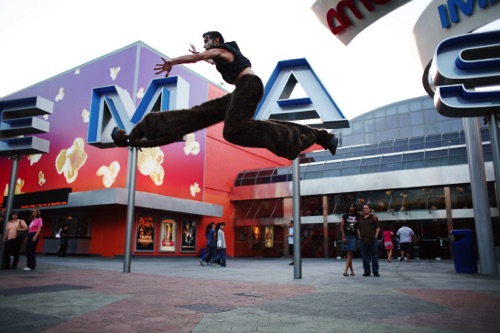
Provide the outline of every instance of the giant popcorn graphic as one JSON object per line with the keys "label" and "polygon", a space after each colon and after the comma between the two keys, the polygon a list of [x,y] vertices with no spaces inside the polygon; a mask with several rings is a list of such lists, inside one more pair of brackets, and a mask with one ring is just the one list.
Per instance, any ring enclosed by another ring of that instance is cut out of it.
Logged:
{"label": "giant popcorn graphic", "polygon": [[78,174],[78,170],[84,165],[87,159],[87,154],[84,150],[84,140],[81,138],[76,138],[74,141],[72,146],[67,149],[62,149],[56,158],[55,164],[57,172],[64,175],[68,184],[74,182],[77,178]]}
{"label": "giant popcorn graphic", "polygon": [[63,100],[64,96],[64,88],[60,88],[58,93],[55,97],[55,101],[57,102],[58,101]]}
{"label": "giant popcorn graphic", "polygon": [[38,176],[38,184],[41,186],[43,186],[46,182],[45,176],[43,172],[41,171],[39,171]]}
{"label": "giant popcorn graphic", "polygon": [[200,145],[199,143],[195,141],[195,135],[194,133],[190,133],[185,136],[185,144],[184,151],[186,155],[192,154],[193,155],[197,155],[200,151]]}
{"label": "giant popcorn graphic", "polygon": [[164,158],[164,154],[162,150],[158,147],[152,148],[142,148],[142,151],[139,151],[137,163],[138,168],[141,173],[146,176],[150,176],[153,181],[155,185],[160,186],[159,185],[163,184],[164,174],[164,170],[162,165]]}
{"label": "giant popcorn graphic", "polygon": [[99,168],[97,172],[97,176],[102,176],[102,181],[104,186],[107,188],[111,187],[114,183],[117,176],[120,170],[120,165],[117,161],[113,161],[110,165],[109,167],[104,165]]}
{"label": "giant popcorn graphic", "polygon": [[116,67],[110,68],[110,75],[113,81],[115,81],[121,69],[121,67],[117,66],[119,67]]}
{"label": "giant popcorn graphic", "polygon": [[[22,187],[23,187],[25,182],[23,179],[19,178],[18,178],[16,182],[15,190],[14,194],[22,194]],[[9,185],[7,183],[4,192],[4,196],[7,196],[8,194],[9,189]]]}
{"label": "giant popcorn graphic", "polygon": [[192,197],[196,197],[194,196],[201,191],[198,183],[195,182],[194,184],[190,186],[190,192]]}
{"label": "giant popcorn graphic", "polygon": [[28,161],[29,159],[30,163],[31,166],[36,163],[41,159],[42,155],[43,154],[32,154],[28,156]]}
{"label": "giant popcorn graphic", "polygon": [[83,109],[82,112],[82,118],[84,123],[88,123],[89,121],[90,113],[87,109]]}

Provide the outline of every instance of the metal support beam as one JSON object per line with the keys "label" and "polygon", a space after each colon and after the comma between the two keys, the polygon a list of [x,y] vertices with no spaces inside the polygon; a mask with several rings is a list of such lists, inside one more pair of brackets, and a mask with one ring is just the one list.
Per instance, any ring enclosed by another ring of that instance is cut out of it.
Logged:
{"label": "metal support beam", "polygon": [[132,239],[132,234],[134,218],[135,199],[136,181],[136,174],[137,158],[138,152],[137,148],[132,148],[129,153],[128,174],[128,202],[127,207],[126,230],[125,251],[124,260],[124,264],[123,273],[130,273],[131,265]]}
{"label": "metal support beam", "polygon": [[300,227],[301,223],[300,218],[300,164],[298,156],[297,158],[293,160],[292,167],[292,173],[293,179],[292,183],[293,187],[293,228],[294,250],[294,279],[302,279],[301,256],[301,240],[300,233],[301,235]]}
{"label": "metal support beam", "polygon": [[494,113],[490,113],[488,120],[491,147],[493,158],[493,162],[495,178],[495,184],[496,182],[495,191],[496,195],[497,209],[498,211],[500,199],[500,188],[499,184],[500,180],[500,148],[499,146],[500,138],[498,126],[498,116]]}
{"label": "metal support beam", "polygon": [[471,189],[473,204],[473,208],[475,219],[475,225],[479,256],[480,266],[480,270],[482,274],[498,274],[498,270],[495,255],[492,225],[484,164],[484,160],[479,122],[479,118],[468,117],[470,118],[463,118],[469,168],[471,184]]}
{"label": "metal support beam", "polygon": [[[19,161],[20,157],[18,153],[9,158],[12,159],[11,177],[10,178],[8,194],[6,206],[5,217],[2,236],[6,235],[6,227],[7,223],[10,219],[11,214],[14,201],[16,182],[17,177],[18,173]],[[0,260],[4,261],[3,260],[3,256],[5,244],[2,237],[2,245],[0,248]]]}

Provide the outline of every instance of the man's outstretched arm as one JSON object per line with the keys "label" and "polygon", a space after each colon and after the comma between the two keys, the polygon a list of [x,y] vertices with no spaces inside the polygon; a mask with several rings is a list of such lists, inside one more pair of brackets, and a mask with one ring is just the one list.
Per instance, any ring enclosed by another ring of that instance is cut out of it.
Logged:
{"label": "man's outstretched arm", "polygon": [[155,74],[159,74],[166,71],[165,77],[169,77],[168,76],[173,66],[176,65],[190,63],[195,63],[201,61],[211,60],[223,55],[224,50],[218,49],[211,49],[206,51],[194,54],[186,55],[170,59],[166,59],[162,57],[163,64],[156,64],[155,70]]}

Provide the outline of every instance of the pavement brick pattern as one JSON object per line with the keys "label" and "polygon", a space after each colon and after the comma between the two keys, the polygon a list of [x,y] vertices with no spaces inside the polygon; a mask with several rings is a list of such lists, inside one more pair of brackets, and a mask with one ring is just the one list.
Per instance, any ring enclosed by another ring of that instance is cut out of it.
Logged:
{"label": "pavement brick pattern", "polygon": [[[333,259],[302,259],[302,279],[294,279],[293,266],[288,266],[289,259],[229,259],[227,268],[215,267],[201,267],[195,258],[132,258],[132,273],[123,273],[123,259],[111,259],[87,257],[65,257],[39,256],[37,271],[0,271],[0,332],[92,333],[109,332],[123,333],[186,332],[376,332],[498,332],[498,319],[500,304],[500,277],[477,274],[457,274],[451,261],[415,261],[411,263],[381,263],[381,277],[342,277],[345,261]],[[355,261],[355,270],[362,272],[361,261]]]}

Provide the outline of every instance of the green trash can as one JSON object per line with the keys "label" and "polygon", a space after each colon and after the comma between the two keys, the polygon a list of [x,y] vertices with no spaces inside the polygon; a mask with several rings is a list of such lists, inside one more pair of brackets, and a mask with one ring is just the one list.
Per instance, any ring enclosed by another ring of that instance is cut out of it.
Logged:
{"label": "green trash can", "polygon": [[452,246],[455,269],[456,273],[477,273],[478,269],[476,256],[475,254],[474,235],[474,231],[470,229],[458,229],[456,230],[452,230],[450,234],[452,235],[453,239]]}

